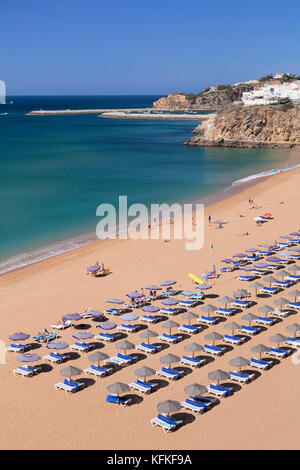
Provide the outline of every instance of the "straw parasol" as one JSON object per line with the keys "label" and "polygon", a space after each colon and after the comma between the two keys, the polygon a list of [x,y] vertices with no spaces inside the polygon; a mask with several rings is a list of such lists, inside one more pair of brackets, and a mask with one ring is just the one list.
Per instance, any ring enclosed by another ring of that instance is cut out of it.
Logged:
{"label": "straw parasol", "polygon": [[257,297],[257,290],[265,286],[262,286],[264,285],[258,282],[254,282],[250,284],[249,283],[249,288],[251,289],[255,289],[255,294]]}
{"label": "straw parasol", "polygon": [[143,338],[146,338],[147,340],[148,345],[149,343],[149,339],[152,337],[157,337],[158,335],[159,334],[154,331],[147,329],[143,331],[142,331],[139,336]]}
{"label": "straw parasol", "polygon": [[214,371],[208,373],[208,377],[212,380],[217,380],[217,384],[219,385],[219,382],[222,380],[226,380],[230,379],[230,378],[229,374],[225,371],[218,369]]}
{"label": "straw parasol", "polygon": [[103,360],[107,359],[109,356],[105,353],[98,351],[95,352],[88,356],[88,359],[92,362],[97,362],[98,367],[100,363]]}
{"label": "straw parasol", "polygon": [[241,367],[245,366],[249,366],[250,365],[250,361],[243,357],[239,356],[235,358],[231,360],[230,359],[230,364],[234,366],[238,367],[239,372],[241,371]]}
{"label": "straw parasol", "polygon": [[171,329],[177,327],[181,326],[176,322],[170,319],[165,322],[163,322],[161,326],[165,329],[169,329],[169,333],[171,336]]}
{"label": "straw parasol", "polygon": [[203,349],[203,348],[200,344],[196,343],[192,342],[194,343],[190,343],[184,346],[184,350],[193,352],[192,353],[192,357],[194,357],[195,352],[202,351]]}
{"label": "straw parasol", "polygon": [[266,304],[258,308],[258,311],[266,314],[267,317],[269,315],[267,314],[274,312],[275,309],[272,307]]}
{"label": "straw parasol", "polygon": [[269,351],[269,348],[262,344],[258,344],[258,345],[251,347],[251,351],[259,353],[259,357],[261,358],[262,353]]}
{"label": "straw parasol", "polygon": [[277,280],[277,279],[270,275],[268,277],[267,275],[264,279],[265,282],[269,283],[270,288],[271,286],[271,284],[278,281]]}
{"label": "straw parasol", "polygon": [[166,355],[161,357],[160,360],[160,362],[164,364],[168,364],[169,368],[171,368],[171,364],[174,363],[179,362],[181,358],[173,354],[170,353]]}
{"label": "straw parasol", "polygon": [[217,309],[218,308],[210,304],[207,304],[203,306],[202,305],[201,310],[205,313],[207,313],[210,318],[210,314],[216,311]]}
{"label": "straw parasol", "polygon": [[287,341],[288,338],[285,336],[279,333],[275,335],[270,337],[269,339],[272,343],[273,342],[277,343],[278,348],[280,346],[278,345],[282,342]]}
{"label": "straw parasol", "polygon": [[288,293],[288,296],[293,297],[294,297],[294,301],[296,302],[297,301],[297,297],[300,297],[300,291],[296,289]]}
{"label": "straw parasol", "polygon": [[192,384],[185,386],[184,391],[188,394],[194,397],[198,397],[202,395],[202,394],[206,394],[208,391],[207,387],[204,386],[200,384],[195,383],[193,384]]}
{"label": "straw parasol", "polygon": [[240,325],[235,322],[231,322],[227,324],[223,327],[230,330],[231,330],[233,336],[234,333],[234,330],[238,330],[242,327]]}
{"label": "straw parasol", "polygon": [[82,370],[81,369],[70,365],[60,371],[60,374],[65,377],[67,377],[70,379],[74,376],[80,375],[82,372]]}
{"label": "straw parasol", "polygon": [[157,407],[158,411],[165,413],[169,416],[170,413],[177,411],[182,408],[180,402],[173,400],[167,400],[158,404]]}
{"label": "straw parasol", "polygon": [[289,331],[293,332],[293,336],[295,337],[297,332],[300,331],[300,324],[294,323],[292,324],[287,326],[286,329],[288,331]]}
{"label": "straw parasol", "polygon": [[127,340],[124,340],[119,342],[115,345],[117,349],[124,350],[125,355],[126,353],[126,351],[131,349],[135,349],[135,345]]}
{"label": "straw parasol", "polygon": [[227,304],[230,303],[234,302],[234,299],[228,296],[223,296],[223,297],[218,299],[218,302],[222,304],[224,304],[225,308],[227,308]]}
{"label": "straw parasol", "polygon": [[206,335],[205,336],[205,337],[207,340],[212,341],[214,347],[215,344],[215,341],[218,341],[223,339],[223,335],[220,334],[216,332],[212,332]]}
{"label": "straw parasol", "polygon": [[145,378],[150,376],[155,375],[156,371],[153,369],[146,366],[142,366],[141,368],[134,371],[134,374],[138,377],[140,377]]}
{"label": "straw parasol", "polygon": [[249,312],[249,313],[246,314],[241,317],[242,319],[247,321],[249,322],[249,326],[250,326],[252,321],[258,318],[257,316]]}
{"label": "straw parasol", "polygon": [[281,282],[283,280],[285,276],[289,276],[289,272],[285,270],[281,270],[277,272],[277,275],[281,278]]}
{"label": "straw parasol", "polygon": [[117,399],[119,403],[119,395],[124,393],[130,391],[130,387],[127,384],[119,382],[116,382],[108,386],[107,387],[107,388],[111,393],[112,394],[117,396]]}
{"label": "straw parasol", "polygon": [[194,312],[189,311],[187,312],[183,315],[182,314],[182,318],[188,320],[189,325],[191,321],[193,319],[195,319],[199,317],[199,315],[194,313]]}
{"label": "straw parasol", "polygon": [[274,304],[280,306],[280,310],[282,310],[283,306],[284,306],[290,303],[290,301],[282,297],[279,298],[275,300],[274,299]]}

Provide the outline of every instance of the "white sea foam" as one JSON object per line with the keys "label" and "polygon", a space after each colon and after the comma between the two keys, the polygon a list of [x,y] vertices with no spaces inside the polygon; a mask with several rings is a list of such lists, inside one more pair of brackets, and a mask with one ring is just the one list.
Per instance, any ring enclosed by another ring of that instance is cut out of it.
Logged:
{"label": "white sea foam", "polygon": [[244,184],[257,179],[272,176],[276,174],[286,172],[294,169],[300,166],[300,163],[298,163],[288,167],[276,168],[259,173],[251,175],[248,176],[237,180],[233,182],[231,186],[226,189],[229,189],[234,186]]}

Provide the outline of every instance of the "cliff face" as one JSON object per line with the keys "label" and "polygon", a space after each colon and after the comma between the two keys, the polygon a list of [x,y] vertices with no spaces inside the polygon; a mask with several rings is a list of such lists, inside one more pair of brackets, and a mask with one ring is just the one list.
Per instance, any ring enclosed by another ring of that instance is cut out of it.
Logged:
{"label": "cliff face", "polygon": [[291,107],[284,105],[277,105],[275,106],[259,106],[245,107],[237,106],[229,108],[221,112],[194,129],[195,136],[185,142],[190,145],[213,146],[250,147],[287,148],[300,147],[300,106],[295,106]]}
{"label": "cliff face", "polygon": [[209,110],[219,110],[231,105],[237,101],[241,101],[242,92],[253,90],[252,86],[243,85],[234,87],[229,86],[225,86],[225,88],[220,90],[199,93],[198,95],[182,93],[174,93],[160,99],[153,103],[153,108],[176,109],[186,109]]}

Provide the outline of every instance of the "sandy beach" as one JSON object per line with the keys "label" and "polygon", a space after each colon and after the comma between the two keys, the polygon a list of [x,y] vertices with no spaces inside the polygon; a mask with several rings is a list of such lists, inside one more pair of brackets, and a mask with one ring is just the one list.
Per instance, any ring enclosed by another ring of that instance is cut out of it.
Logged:
{"label": "sandy beach", "polygon": [[[157,370],[161,367],[159,358],[169,352],[182,356],[186,344],[193,341],[204,344],[206,334],[212,330],[225,335],[224,325],[231,320],[222,321],[197,334],[148,357],[141,354],[138,363],[125,368],[103,379],[93,379],[83,373],[80,377],[84,378],[88,386],[77,394],[67,394],[54,388],[54,384],[62,380],[59,370],[71,364],[83,370],[91,364],[84,352],[78,358],[27,379],[12,375],[12,371],[18,365],[15,353],[6,353],[6,364],[0,364],[1,416],[0,449],[292,449],[299,448],[299,426],[297,418],[300,411],[299,396],[300,392],[299,367],[292,363],[291,357],[281,360],[268,371],[262,371],[260,376],[248,385],[235,385],[236,391],[231,397],[222,399],[218,405],[205,414],[194,416],[191,412],[182,410],[177,413],[183,417],[186,424],[173,433],[165,434],[161,428],[151,428],[150,419],[157,415],[156,405],[167,398],[181,401],[187,398],[183,387],[192,383],[209,384],[208,373],[214,369],[233,370],[228,361],[237,356],[252,357],[251,347],[260,342],[270,346],[269,337],[277,333],[286,334],[286,326],[299,320],[299,314],[293,314],[279,321],[255,337],[196,370],[185,368],[187,373],[181,380],[163,384],[155,393],[140,397],[138,402],[126,408],[106,403],[107,385],[117,381],[128,383],[135,379],[134,370],[146,365]],[[104,300],[114,297],[126,299],[126,293],[168,279],[176,279],[180,289],[190,289],[194,287],[188,276],[189,272],[199,275],[209,268],[209,244],[213,243],[213,262],[219,270],[222,266],[221,259],[264,242],[272,242],[280,236],[299,229],[300,168],[288,172],[277,174],[208,207],[205,212],[205,243],[201,252],[185,251],[185,240],[172,240],[166,244],[161,240],[108,240],[92,244],[0,276],[1,339],[9,346],[9,335],[17,331],[25,331],[33,336],[68,313],[81,312],[89,307],[102,311],[110,306]],[[217,296],[232,295],[233,290],[247,286],[235,278],[242,272],[224,273],[214,281],[205,303],[217,304]],[[97,260],[110,267],[110,276],[96,278],[86,275],[86,267]],[[257,228],[253,218],[266,212],[272,212],[274,219]],[[257,315],[257,307],[266,303],[273,305],[273,298],[256,298],[252,293],[252,299],[258,302],[250,311]],[[215,224],[208,225],[208,215],[215,219],[229,220],[222,230],[216,230]],[[74,327],[60,333],[60,338],[73,345]],[[114,343],[102,345],[99,350],[111,355],[118,351]],[[97,322],[85,320],[91,327],[88,331],[98,334]],[[127,338],[137,345],[142,341],[137,332]],[[50,350],[43,345],[34,351],[42,357]],[[248,198],[253,198],[260,209],[250,209]],[[149,327],[162,335],[161,322]],[[240,324],[243,313],[238,313],[231,319]],[[182,324],[181,314],[172,319]],[[291,287],[277,296],[286,296]],[[199,305],[192,310],[199,314],[201,310]],[[119,318],[113,317],[117,324],[122,323]],[[126,395],[139,395],[134,391]],[[161,305],[161,301],[155,301],[155,305]]]}

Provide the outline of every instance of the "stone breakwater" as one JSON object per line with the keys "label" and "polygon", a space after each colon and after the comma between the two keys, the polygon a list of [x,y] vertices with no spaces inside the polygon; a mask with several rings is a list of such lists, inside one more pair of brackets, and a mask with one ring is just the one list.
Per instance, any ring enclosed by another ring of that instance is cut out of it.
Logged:
{"label": "stone breakwater", "polygon": [[215,115],[195,128],[193,132],[195,135],[185,143],[189,145],[210,146],[239,147],[278,148],[300,148],[300,106],[295,106],[277,105],[275,106],[231,107]]}

